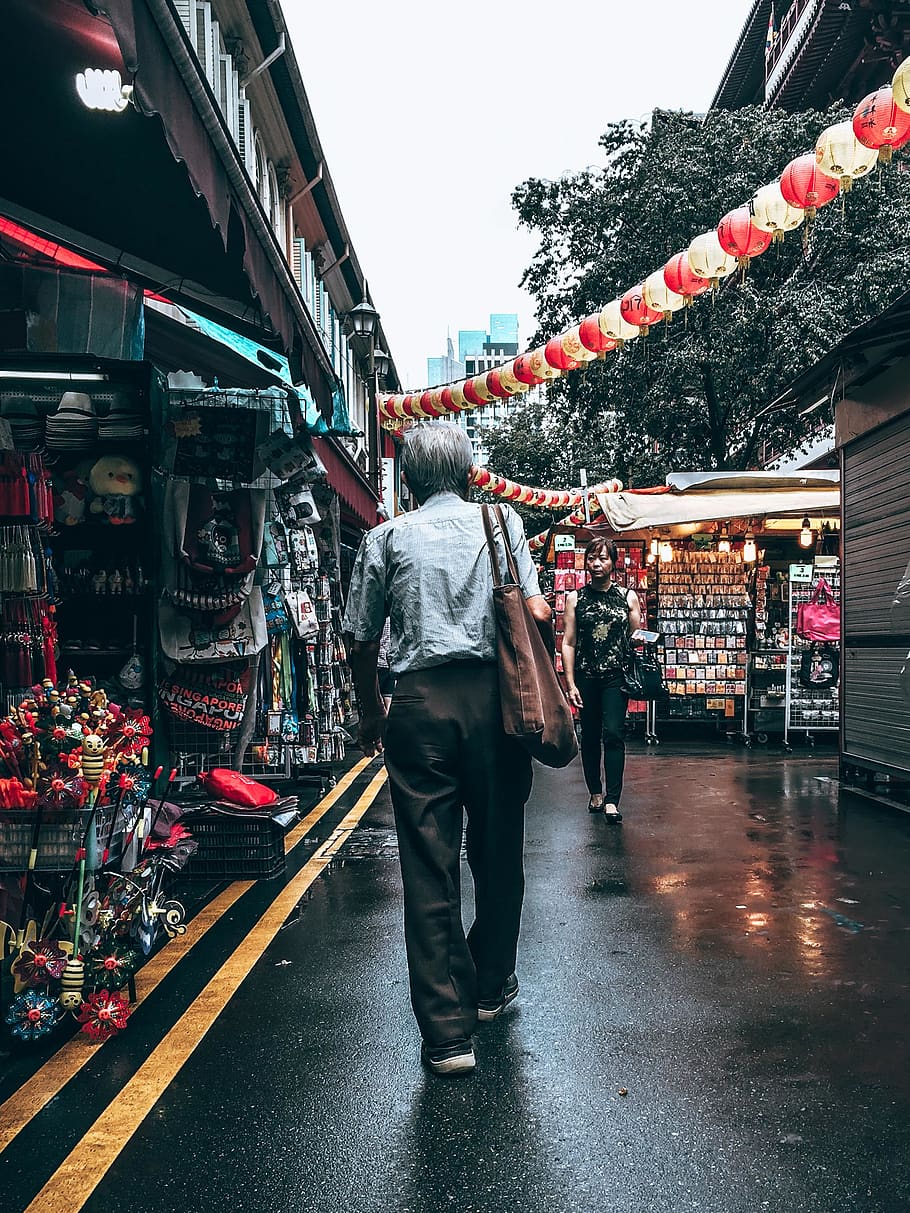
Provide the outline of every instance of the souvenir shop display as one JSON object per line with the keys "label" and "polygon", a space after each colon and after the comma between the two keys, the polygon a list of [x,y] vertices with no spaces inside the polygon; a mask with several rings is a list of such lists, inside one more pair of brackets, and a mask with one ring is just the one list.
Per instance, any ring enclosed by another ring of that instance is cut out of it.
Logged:
{"label": "souvenir shop display", "polygon": [[[172,393],[167,425],[162,548],[162,594],[158,616],[160,647],[165,660],[157,692],[167,718],[172,752],[182,775],[193,775],[209,766],[236,767],[259,778],[286,779],[293,769],[343,760],[347,735],[342,725],[350,710],[350,678],[340,634],[341,596],[337,556],[337,508],[322,465],[305,433],[294,433],[286,394],[272,389],[262,392]],[[226,447],[249,442],[242,458],[204,457],[221,443]],[[222,434],[217,417],[227,410],[239,415]]]}
{"label": "souvenir shop display", "polygon": [[86,1035],[100,1041],[125,1026],[134,994],[133,976],[158,939],[184,933],[184,906],[166,893],[166,876],[182,869],[197,846],[180,821],[181,810],[164,799],[172,780],[148,769],[148,747],[152,731],[148,716],[110,701],[102,688],[72,675],[57,687],[50,678],[33,688],[0,723],[0,889],[3,911],[0,932],[0,1016],[11,1037],[26,1044],[42,1039],[73,1014]]}
{"label": "souvenir shop display", "polygon": [[797,732],[811,745],[815,733],[836,731],[839,727],[840,625],[840,568],[838,557],[820,554],[809,564],[791,565],[788,587],[789,628],[784,707],[783,740],[785,750],[789,751],[791,734]]}
{"label": "souvenir shop display", "polygon": [[753,566],[743,560],[742,551],[726,551],[674,548],[670,559],[657,562],[659,607],[657,627],[664,634],[666,649],[666,678],[670,696],[669,717],[698,720],[742,718],[745,732],[747,645],[753,611],[750,583]]}
{"label": "souvenir shop display", "polygon": [[50,473],[41,454],[2,450],[0,454],[0,686],[4,707],[10,707],[19,692],[46,677],[56,679],[56,628],[53,609],[57,589],[47,536],[54,520]]}

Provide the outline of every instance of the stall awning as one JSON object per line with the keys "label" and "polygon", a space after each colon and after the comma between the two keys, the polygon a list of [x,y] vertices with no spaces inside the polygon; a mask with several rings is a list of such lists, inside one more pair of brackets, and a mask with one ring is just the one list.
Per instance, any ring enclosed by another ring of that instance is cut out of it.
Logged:
{"label": "stall awning", "polygon": [[839,473],[822,471],[789,473],[687,473],[670,476],[663,491],[603,493],[597,495],[604,522],[612,531],[625,532],[684,524],[737,518],[800,517],[806,514],[836,514],[840,508]]}
{"label": "stall awning", "polygon": [[342,511],[349,513],[360,528],[369,529],[377,524],[378,498],[361,471],[333,439],[313,437],[313,446],[326,468],[329,483],[337,494],[342,504]]}
{"label": "stall awning", "polygon": [[[176,61],[149,6],[156,0],[106,0],[110,21],[94,15],[78,0],[6,0],[0,49],[0,95],[5,113],[16,118],[6,123],[0,169],[0,213],[72,245],[101,263],[156,289],[289,354],[295,378],[305,377],[325,415],[331,416],[332,369],[229,139],[219,147],[205,121],[211,121],[211,105],[198,68],[186,47],[186,63]],[[76,75],[87,67],[117,70],[134,85],[133,101],[121,114],[87,109],[76,93]]]}

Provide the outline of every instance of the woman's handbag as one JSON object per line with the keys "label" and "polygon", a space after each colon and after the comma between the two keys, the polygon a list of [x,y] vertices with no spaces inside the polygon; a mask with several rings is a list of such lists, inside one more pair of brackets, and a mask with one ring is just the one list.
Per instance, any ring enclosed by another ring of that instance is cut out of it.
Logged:
{"label": "woman's handbag", "polygon": [[626,646],[623,665],[622,690],[633,700],[642,701],[657,700],[669,694],[660,662],[656,644],[643,644],[641,651],[630,639]]}
{"label": "woman's handbag", "polygon": [[809,601],[799,605],[797,612],[796,629],[797,635],[805,640],[813,642],[840,642],[840,605],[834,601],[831,588],[826,579],[822,576],[817,583]]}
{"label": "woman's handbag", "polygon": [[502,718],[506,734],[518,740],[531,756],[547,766],[558,768],[566,766],[578,754],[573,718],[545,643],[523,595],[501,507],[494,507],[503,541],[510,583],[503,582],[489,508],[485,504],[481,507],[492,571]]}

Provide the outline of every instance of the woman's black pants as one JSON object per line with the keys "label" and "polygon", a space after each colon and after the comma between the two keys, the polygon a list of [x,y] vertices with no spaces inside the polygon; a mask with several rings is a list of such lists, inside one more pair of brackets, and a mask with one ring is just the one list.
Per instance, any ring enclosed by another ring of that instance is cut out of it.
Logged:
{"label": "woman's black pants", "polygon": [[[619,804],[622,791],[625,756],[624,734],[628,697],[621,687],[621,675],[593,676],[578,674],[575,680],[584,702],[580,712],[582,765],[589,794],[604,794],[606,803]],[[602,767],[606,786],[602,782]]]}

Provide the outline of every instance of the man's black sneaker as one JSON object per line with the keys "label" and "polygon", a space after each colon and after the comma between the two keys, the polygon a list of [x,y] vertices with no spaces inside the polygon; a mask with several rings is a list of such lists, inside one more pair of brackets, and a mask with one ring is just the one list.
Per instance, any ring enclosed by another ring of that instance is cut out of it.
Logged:
{"label": "man's black sneaker", "polygon": [[434,1073],[441,1076],[455,1076],[469,1073],[475,1069],[476,1061],[472,1043],[462,1040],[439,1046],[430,1046],[424,1041],[421,1045],[421,1061]]}
{"label": "man's black sneaker", "polygon": [[478,1005],[478,1020],[484,1022],[495,1020],[517,996],[519,991],[519,982],[514,973],[509,976],[504,984],[502,991],[498,999],[490,1000],[479,1000]]}

